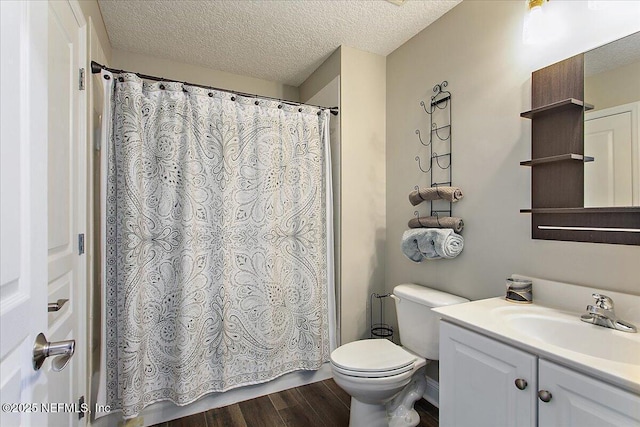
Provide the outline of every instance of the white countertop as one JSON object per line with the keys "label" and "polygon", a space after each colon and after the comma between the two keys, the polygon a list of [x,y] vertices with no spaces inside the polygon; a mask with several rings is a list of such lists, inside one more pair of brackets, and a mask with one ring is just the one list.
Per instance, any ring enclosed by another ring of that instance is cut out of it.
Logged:
{"label": "white countertop", "polygon": [[[503,296],[432,309],[445,320],[482,334],[539,356],[540,358],[556,362],[570,368],[598,378],[635,393],[640,393],[640,353],[637,354],[637,358],[633,355],[625,355],[625,363],[595,357],[545,342],[544,340],[518,330],[505,320],[510,315],[525,313],[535,316],[548,316],[571,326],[574,321],[577,335],[585,327],[599,329],[589,330],[590,334],[626,334],[619,338],[637,341],[640,345],[640,333],[627,333],[585,323],[580,321],[580,312],[554,308],[534,302],[533,304],[518,304],[506,301]],[[593,346],[602,346],[604,341],[592,338]],[[536,284],[534,280],[534,301]]]}

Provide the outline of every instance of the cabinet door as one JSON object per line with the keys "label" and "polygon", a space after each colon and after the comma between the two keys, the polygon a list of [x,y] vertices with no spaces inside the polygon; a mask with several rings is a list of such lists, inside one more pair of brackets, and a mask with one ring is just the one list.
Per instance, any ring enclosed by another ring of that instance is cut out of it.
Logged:
{"label": "cabinet door", "polygon": [[[444,321],[440,321],[440,410],[439,415],[441,427],[507,427],[536,426],[537,358],[530,354],[481,335],[453,325]],[[514,383],[518,379],[525,380],[527,384],[522,391]]]}
{"label": "cabinet door", "polygon": [[551,427],[555,426],[562,427],[636,427],[640,426],[640,396],[620,389],[585,375],[544,360],[540,360],[539,369],[539,389],[549,391],[552,399],[548,402],[539,402],[539,414],[540,426]]}

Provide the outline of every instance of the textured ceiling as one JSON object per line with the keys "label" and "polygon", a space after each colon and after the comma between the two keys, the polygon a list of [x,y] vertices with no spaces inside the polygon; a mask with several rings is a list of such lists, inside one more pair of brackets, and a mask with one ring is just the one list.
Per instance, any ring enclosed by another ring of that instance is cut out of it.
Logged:
{"label": "textured ceiling", "polygon": [[135,52],[297,86],[302,83],[340,44],[382,55],[387,55],[455,6],[461,0],[410,0],[399,6],[380,0],[373,1],[355,0],[346,1],[330,0],[319,1],[295,0],[140,1],[98,0],[113,49]]}
{"label": "textured ceiling", "polygon": [[636,62],[640,62],[640,31],[628,36],[592,50],[585,53],[585,76],[589,76],[627,65]]}

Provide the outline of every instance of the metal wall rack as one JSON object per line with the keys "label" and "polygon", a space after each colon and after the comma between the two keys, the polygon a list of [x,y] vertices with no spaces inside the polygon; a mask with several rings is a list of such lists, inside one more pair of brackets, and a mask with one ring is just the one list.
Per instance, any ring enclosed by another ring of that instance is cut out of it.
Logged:
{"label": "metal wall rack", "polygon": [[[433,87],[434,94],[430,99],[428,106],[424,101],[419,102],[429,117],[429,134],[428,141],[424,141],[419,128],[415,131],[421,144],[429,149],[429,159],[428,166],[425,170],[419,154],[415,158],[421,172],[429,174],[431,187],[452,186],[452,115],[451,111],[452,93],[444,89],[448,86],[447,80]],[[432,200],[430,204],[430,215],[438,218],[452,215],[452,202],[445,200]],[[419,218],[419,212],[415,210],[414,215]],[[420,186],[416,185],[414,189],[419,190]]]}

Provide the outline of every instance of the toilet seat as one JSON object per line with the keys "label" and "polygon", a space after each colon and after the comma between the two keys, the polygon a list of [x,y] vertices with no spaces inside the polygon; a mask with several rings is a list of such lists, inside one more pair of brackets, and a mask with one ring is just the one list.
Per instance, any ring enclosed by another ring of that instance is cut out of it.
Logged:
{"label": "toilet seat", "polygon": [[404,367],[393,370],[385,371],[383,370],[374,372],[370,371],[361,371],[345,369],[341,368],[334,364],[333,367],[334,372],[353,377],[370,378],[378,378],[389,377],[405,373],[414,369],[413,363],[412,363]]}
{"label": "toilet seat", "polygon": [[402,374],[414,369],[414,363],[417,357],[399,346],[385,339],[371,339],[351,342],[340,347],[332,352],[330,359],[335,371],[348,376],[367,378],[375,378],[388,377]]}

